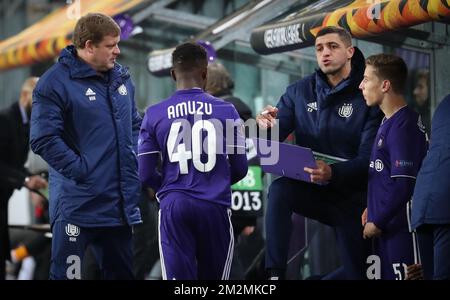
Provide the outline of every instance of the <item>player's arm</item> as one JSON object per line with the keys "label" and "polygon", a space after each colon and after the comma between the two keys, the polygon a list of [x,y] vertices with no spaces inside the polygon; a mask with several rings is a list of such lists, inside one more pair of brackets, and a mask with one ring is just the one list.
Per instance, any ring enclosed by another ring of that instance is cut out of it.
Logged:
{"label": "player's arm", "polygon": [[158,191],[161,185],[161,181],[162,179],[161,175],[157,171],[157,165],[159,157],[159,153],[143,153],[138,155],[138,168],[140,181],[155,191]]}
{"label": "player's arm", "polygon": [[383,230],[396,214],[400,213],[401,210],[405,208],[406,203],[411,199],[413,193],[416,177],[426,150],[426,143],[425,134],[419,131],[416,123],[410,121],[408,122],[393,125],[387,138],[386,144],[389,148],[390,156],[390,163],[391,167],[390,172],[391,178],[395,181],[390,187],[387,199],[378,199],[384,203],[383,209],[379,215],[373,216],[371,221],[379,228]]}
{"label": "player's arm", "polygon": [[232,154],[228,156],[229,158],[230,168],[231,180],[231,184],[237,183],[238,182],[243,178],[246,176],[248,169],[248,164],[247,159],[245,154]]}
{"label": "player's arm", "polygon": [[[248,165],[245,148],[245,136],[243,122],[239,117],[238,113],[234,107],[232,107],[231,118],[233,121],[233,141],[226,141],[227,145],[227,151],[229,163],[230,165],[231,183],[232,184],[236,183],[246,176],[248,169]],[[227,129],[229,127],[227,124]]]}
{"label": "player's arm", "polygon": [[143,119],[139,135],[138,144],[138,169],[139,177],[142,183],[151,188],[156,192],[158,191],[161,185],[162,180],[162,176],[157,171],[157,165],[160,151],[153,131],[153,128],[147,117],[147,116],[151,114],[148,109]]}
{"label": "player's arm", "polygon": [[372,221],[379,229],[384,230],[387,224],[391,221],[394,216],[400,212],[400,211],[410,199],[411,199],[415,183],[415,179],[406,177],[398,177],[394,179],[394,183],[390,189],[388,197],[385,200],[384,198],[385,204],[384,208],[380,214],[372,217]]}
{"label": "player's arm", "polygon": [[141,125],[142,119],[136,107],[135,98],[134,100],[135,93],[135,89],[133,84],[131,82],[132,88],[131,92],[132,112],[131,118],[132,122],[132,126],[133,144],[133,148],[135,152],[136,154],[137,152],[137,144]]}

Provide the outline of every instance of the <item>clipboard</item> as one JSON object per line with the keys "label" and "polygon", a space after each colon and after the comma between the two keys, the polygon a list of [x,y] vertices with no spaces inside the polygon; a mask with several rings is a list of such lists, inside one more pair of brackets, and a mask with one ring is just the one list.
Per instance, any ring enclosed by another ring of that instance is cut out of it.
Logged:
{"label": "clipboard", "polygon": [[[322,160],[329,164],[346,161],[346,159],[314,151],[309,148],[291,144],[278,142],[271,140],[256,138],[252,138],[258,157],[260,158],[262,170],[265,172],[311,183],[310,174],[304,171],[304,167],[316,168],[316,160]],[[275,152],[275,158],[271,159],[266,159]]]}
{"label": "clipboard", "polygon": [[[314,157],[313,152],[310,148],[269,140],[257,138],[252,138],[253,142],[255,146],[257,155],[260,158],[261,166],[264,172],[275,174],[286,177],[307,182],[311,182],[310,178],[310,174],[304,171],[304,167],[315,168],[316,166],[316,161]],[[269,159],[267,158],[273,156]]]}

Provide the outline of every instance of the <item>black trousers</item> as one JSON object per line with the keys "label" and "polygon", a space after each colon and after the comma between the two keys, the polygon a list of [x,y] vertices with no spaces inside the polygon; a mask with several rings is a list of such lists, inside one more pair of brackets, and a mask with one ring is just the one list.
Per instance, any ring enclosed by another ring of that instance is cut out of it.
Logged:
{"label": "black trousers", "polygon": [[328,186],[321,186],[282,177],[275,180],[270,187],[268,197],[268,205],[266,215],[266,269],[286,270],[286,265],[292,225],[291,216],[293,212],[297,213],[333,227],[336,233],[338,252],[343,265],[343,279],[366,279],[366,261],[370,248],[370,243],[363,239],[363,228],[361,224],[361,215],[365,207],[365,192],[349,198]]}

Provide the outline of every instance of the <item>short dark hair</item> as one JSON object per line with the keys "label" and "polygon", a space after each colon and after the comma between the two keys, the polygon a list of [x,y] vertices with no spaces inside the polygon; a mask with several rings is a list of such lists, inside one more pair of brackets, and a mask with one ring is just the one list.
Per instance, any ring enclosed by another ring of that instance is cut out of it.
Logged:
{"label": "short dark hair", "polygon": [[85,48],[86,41],[91,40],[96,46],[102,41],[104,37],[109,35],[115,37],[121,34],[121,30],[117,23],[110,17],[106,15],[98,13],[90,13],[80,18],[76,24],[73,35],[73,43],[77,49],[81,49]]}
{"label": "short dark hair", "polygon": [[318,32],[315,38],[317,39],[319,37],[328,34],[338,34],[342,42],[347,46],[351,46],[352,44],[352,37],[350,33],[345,29],[340,27],[332,26],[327,26],[322,28],[318,31]]}
{"label": "short dark hair", "polygon": [[407,76],[408,70],[406,64],[402,58],[395,55],[389,54],[378,54],[370,56],[366,60],[366,65],[372,66],[375,70],[375,72],[380,79],[385,80],[390,80],[392,88],[398,95],[404,92]]}
{"label": "short dark hair", "polygon": [[172,64],[175,69],[185,72],[191,71],[196,68],[201,67],[207,67],[208,62],[207,57],[207,53],[205,49],[201,46],[195,43],[191,42],[186,42],[176,47],[172,54]]}

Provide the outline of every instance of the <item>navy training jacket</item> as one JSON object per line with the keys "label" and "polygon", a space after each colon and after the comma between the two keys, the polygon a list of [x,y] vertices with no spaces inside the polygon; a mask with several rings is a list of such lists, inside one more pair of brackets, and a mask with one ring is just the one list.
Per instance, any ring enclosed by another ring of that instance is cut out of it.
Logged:
{"label": "navy training jacket", "polygon": [[414,230],[422,224],[450,224],[450,183],[449,185],[450,172],[450,93],[441,102],[436,109],[432,120],[430,145],[428,153],[423,161],[417,177],[412,204],[412,216],[411,225]]}
{"label": "navy training jacket", "polygon": [[277,104],[280,130],[280,141],[284,140],[291,132],[295,130],[296,144],[330,155],[348,159],[348,161],[331,164],[333,174],[330,184],[335,188],[345,193],[357,190],[362,191],[366,190],[367,184],[369,161],[372,145],[382,118],[382,114],[378,107],[369,108],[366,104],[362,94],[358,87],[363,78],[365,66],[365,60],[360,50],[356,48],[352,60],[352,67],[350,76],[333,88],[329,86],[325,74],[319,69],[314,73],[290,85]]}
{"label": "navy training jacket", "polygon": [[68,46],[61,54],[57,63],[48,70],[40,79],[33,93],[30,141],[32,150],[43,157],[50,166],[50,210],[51,222],[62,220],[84,227],[94,227],[117,226],[127,224],[132,225],[142,222],[138,205],[140,185],[137,169],[137,141],[141,120],[134,103],[134,87],[127,69],[118,64],[103,78],[87,64],[77,58],[74,46]]}

